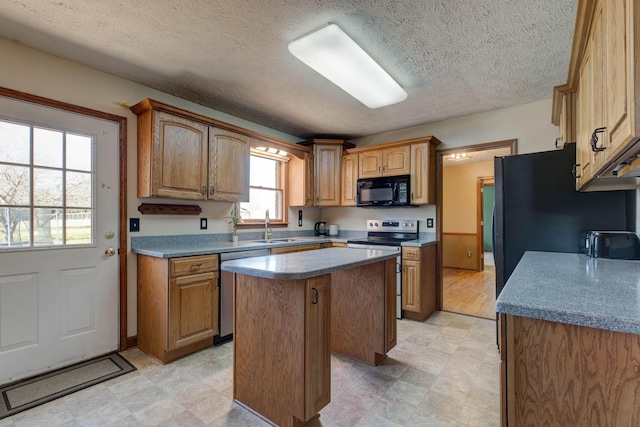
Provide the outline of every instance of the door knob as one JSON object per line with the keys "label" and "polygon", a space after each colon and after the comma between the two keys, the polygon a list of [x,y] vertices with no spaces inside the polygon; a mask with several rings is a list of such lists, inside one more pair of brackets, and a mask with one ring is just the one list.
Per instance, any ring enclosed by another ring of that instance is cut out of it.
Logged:
{"label": "door knob", "polygon": [[109,257],[114,256],[116,252],[114,248],[107,248],[105,251],[105,255],[107,255]]}

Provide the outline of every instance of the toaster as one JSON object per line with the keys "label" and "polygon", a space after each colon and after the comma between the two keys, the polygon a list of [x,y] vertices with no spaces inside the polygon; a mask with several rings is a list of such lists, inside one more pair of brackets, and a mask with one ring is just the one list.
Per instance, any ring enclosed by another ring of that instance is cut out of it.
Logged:
{"label": "toaster", "polygon": [[590,231],[586,233],[583,250],[585,254],[591,257],[598,258],[631,259],[640,259],[640,242],[637,234],[626,231]]}

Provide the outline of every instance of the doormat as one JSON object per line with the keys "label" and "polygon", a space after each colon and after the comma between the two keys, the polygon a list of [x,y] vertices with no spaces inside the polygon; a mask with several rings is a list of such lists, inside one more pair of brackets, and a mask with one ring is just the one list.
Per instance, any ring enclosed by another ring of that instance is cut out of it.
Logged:
{"label": "doormat", "polygon": [[4,418],[59,398],[94,385],[136,370],[134,366],[117,353],[113,353],[88,360],[63,368],[0,387],[0,419]]}

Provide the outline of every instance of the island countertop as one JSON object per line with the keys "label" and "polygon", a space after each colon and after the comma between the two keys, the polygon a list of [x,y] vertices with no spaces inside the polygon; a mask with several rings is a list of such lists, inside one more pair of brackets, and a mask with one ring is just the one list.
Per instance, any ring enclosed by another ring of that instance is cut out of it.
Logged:
{"label": "island countertop", "polygon": [[526,252],[507,282],[496,303],[496,312],[614,331],[640,334],[640,261],[619,260],[598,258],[591,258],[581,254],[538,252]]}
{"label": "island countertop", "polygon": [[399,252],[391,251],[347,248],[326,248],[318,250],[240,259],[221,263],[221,270],[247,275],[279,280],[292,280],[305,279],[331,273],[337,271],[395,258]]}

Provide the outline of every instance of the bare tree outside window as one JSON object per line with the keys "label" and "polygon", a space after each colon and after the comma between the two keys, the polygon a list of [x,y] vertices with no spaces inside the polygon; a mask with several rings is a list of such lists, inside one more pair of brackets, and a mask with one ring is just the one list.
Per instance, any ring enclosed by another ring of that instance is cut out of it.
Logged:
{"label": "bare tree outside window", "polygon": [[75,134],[64,130],[44,128],[29,124],[0,120],[0,248],[53,247],[93,243],[93,140],[91,136]]}

